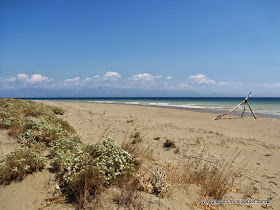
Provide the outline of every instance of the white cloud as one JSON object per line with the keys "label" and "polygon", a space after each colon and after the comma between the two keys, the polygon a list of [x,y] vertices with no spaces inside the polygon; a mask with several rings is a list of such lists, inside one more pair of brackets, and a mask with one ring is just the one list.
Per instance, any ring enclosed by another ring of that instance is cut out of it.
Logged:
{"label": "white cloud", "polygon": [[178,86],[181,88],[192,88],[192,86],[186,83],[180,83]]}
{"label": "white cloud", "polygon": [[97,82],[97,80],[101,77],[98,75],[96,75],[92,77],[86,77],[84,80],[84,82],[92,81],[93,82]]}
{"label": "white cloud", "polygon": [[88,81],[92,80],[92,78],[86,77],[84,81]]}
{"label": "white cloud", "polygon": [[[104,75],[103,80],[106,81],[106,80],[111,81],[115,81],[121,78],[120,74],[116,72],[106,72]],[[97,78],[99,78],[98,76]]]}
{"label": "white cloud", "polygon": [[30,77],[24,73],[20,74],[18,74],[17,77],[18,80],[26,80]]}
{"label": "white cloud", "polygon": [[16,81],[16,77],[11,77],[6,80],[9,82],[15,82]]}
{"label": "white cloud", "polygon": [[33,83],[48,82],[52,80],[47,77],[43,76],[39,74],[35,74],[33,75],[28,79],[29,83]]}
{"label": "white cloud", "polygon": [[79,82],[80,78],[81,77],[76,77],[72,79],[67,79],[63,82],[70,83]]}
{"label": "white cloud", "polygon": [[161,76],[154,76],[148,73],[144,73],[142,74],[138,74],[133,76],[127,79],[130,79],[128,80],[139,81],[153,81],[153,80],[161,78]]}
{"label": "white cloud", "polygon": [[17,78],[17,80],[32,84],[45,82],[49,82],[53,80],[45,76],[43,76],[40,74],[34,74],[30,76],[26,75],[28,74],[22,73],[22,74],[18,74],[17,77],[18,78],[12,77],[7,80],[10,81],[14,82]]}
{"label": "white cloud", "polygon": [[168,80],[172,79],[172,76],[167,76],[166,80],[167,79]]}
{"label": "white cloud", "polygon": [[194,81],[200,84],[214,84],[217,83],[213,80],[209,79],[206,75],[202,74],[198,74],[196,75],[190,76],[189,79]]}

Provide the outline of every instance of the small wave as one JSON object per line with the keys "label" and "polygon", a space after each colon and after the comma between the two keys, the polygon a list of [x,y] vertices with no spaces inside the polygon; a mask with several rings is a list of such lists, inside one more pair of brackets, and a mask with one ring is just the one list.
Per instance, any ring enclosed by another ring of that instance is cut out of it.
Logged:
{"label": "small wave", "polygon": [[226,109],[226,107],[208,107],[206,108],[213,109]]}
{"label": "small wave", "polygon": [[175,107],[189,108],[196,109],[204,109],[206,108],[202,106],[188,105],[172,105]]}
{"label": "small wave", "polygon": [[274,115],[279,116],[280,115],[280,111],[279,113],[277,110],[259,110],[255,112],[262,114]]}
{"label": "small wave", "polygon": [[141,103],[139,102],[125,102],[125,104],[137,105]]}
{"label": "small wave", "polygon": [[115,102],[112,101],[90,101],[88,102],[97,103],[106,103],[111,104]]}
{"label": "small wave", "polygon": [[205,109],[205,107],[196,105],[183,104],[181,105],[176,104],[162,103],[149,103],[149,105],[158,106],[164,106],[171,107],[186,108],[190,108],[201,109]]}
{"label": "small wave", "polygon": [[168,103],[149,103],[149,105],[162,106],[170,106],[170,104]]}

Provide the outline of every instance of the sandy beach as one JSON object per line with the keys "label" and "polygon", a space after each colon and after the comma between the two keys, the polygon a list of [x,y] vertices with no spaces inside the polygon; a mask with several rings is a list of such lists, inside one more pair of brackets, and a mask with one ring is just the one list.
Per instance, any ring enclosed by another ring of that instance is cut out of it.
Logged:
{"label": "sandy beach", "polygon": [[[42,101],[44,104],[61,107],[67,111],[60,117],[67,121],[76,131],[83,141],[90,144],[98,142],[106,136],[114,138],[119,144],[135,131],[140,132],[143,139],[142,145],[153,151],[154,160],[147,163],[151,168],[158,166],[177,165],[183,161],[187,161],[190,154],[199,153],[203,148],[207,148],[207,155],[217,159],[221,157],[230,159],[240,152],[235,161],[234,166],[239,167],[244,166],[240,176],[236,178],[233,189],[225,195],[225,199],[255,199],[260,200],[271,199],[270,206],[274,209],[280,209],[280,175],[280,119],[266,118],[259,118],[255,120],[253,117],[240,118],[240,116],[229,115],[220,120],[213,120],[217,114],[196,112],[187,110],[171,109],[156,107],[125,105],[70,102],[48,101]],[[1,188],[0,199],[0,209],[25,209],[30,208],[29,202],[33,203],[31,208],[39,208],[43,201],[47,188],[47,180],[51,178],[44,172],[31,175],[25,180],[19,183],[15,183]],[[196,208],[199,197],[197,190],[190,188],[188,194],[184,194],[180,191],[176,192],[169,198],[160,199],[160,204],[155,204],[151,208],[165,209],[169,208],[180,209]],[[1,154],[3,155],[10,151],[14,143],[7,144],[8,136],[1,130]],[[33,187],[27,199],[18,199],[23,193],[23,189],[15,190],[33,183],[33,176],[38,186]],[[174,150],[166,150],[162,145],[166,139],[173,140],[180,150],[175,155]],[[224,205],[224,209],[247,209],[251,205]],[[263,209],[262,204],[252,204],[251,209]],[[69,206],[58,206],[49,208],[73,208]],[[158,136],[161,140],[153,140]],[[13,198],[17,198],[15,203]]]}

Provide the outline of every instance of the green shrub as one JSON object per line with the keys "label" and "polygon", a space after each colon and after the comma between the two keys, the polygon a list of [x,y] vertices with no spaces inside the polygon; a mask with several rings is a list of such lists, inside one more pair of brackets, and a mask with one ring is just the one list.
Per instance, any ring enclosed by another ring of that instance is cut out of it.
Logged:
{"label": "green shrub", "polygon": [[74,133],[74,129],[66,122],[61,119],[58,119],[55,114],[53,109],[57,111],[54,111],[62,113],[58,107],[52,107],[36,102],[27,100],[11,99],[0,99],[0,126],[5,128],[10,129],[9,133],[11,136],[18,137],[18,135],[23,134],[28,130],[31,129],[36,132],[36,138],[48,144],[52,141],[69,136],[69,134]]}
{"label": "green shrub", "polygon": [[65,113],[65,110],[59,107],[56,107],[50,106],[50,108],[55,114],[62,115]]}
{"label": "green shrub", "polygon": [[6,110],[1,110],[0,113],[0,127],[7,128],[9,128],[13,126],[17,126],[19,125],[18,121],[18,117],[16,113],[7,112]]}
{"label": "green shrub", "polygon": [[51,154],[54,158],[51,162],[51,166],[63,176],[64,181],[71,182],[80,172],[84,170],[92,167],[97,170],[104,181],[104,183],[109,184],[116,180],[118,176],[120,176],[126,173],[134,170],[136,163],[133,159],[116,147],[113,139],[107,138],[102,143],[102,145],[87,145],[80,142],[79,140],[73,141],[73,139],[57,141],[51,144]]}
{"label": "green shrub", "polygon": [[[51,143],[50,146],[51,146],[50,151],[51,156],[55,158],[50,163],[54,170],[61,174],[67,173],[65,171],[69,171],[73,168],[75,168],[75,172],[76,170],[76,166],[72,167],[73,165],[77,164],[83,160],[84,156],[83,145],[79,138],[77,137],[71,137],[73,138],[59,140]],[[68,182],[69,178],[64,179]],[[81,165],[81,163],[78,164]],[[81,156],[79,155],[82,154]]]}
{"label": "green shrub", "polygon": [[24,120],[24,125],[26,132],[19,135],[19,136],[26,135],[25,133],[29,131],[27,130],[32,130],[34,134],[36,139],[40,142],[44,142],[48,144],[54,140],[69,136],[69,131],[63,128],[61,124],[59,123],[53,122],[49,122],[45,119],[38,118],[32,117],[26,117]]}
{"label": "green shrub", "polygon": [[169,148],[176,148],[175,142],[172,140],[167,139],[163,144],[164,147]]}
{"label": "green shrub", "polygon": [[111,149],[116,147],[115,140],[111,138],[106,138],[105,141],[104,139],[102,143],[105,148],[107,148]]}
{"label": "green shrub", "polygon": [[102,151],[100,156],[96,158],[96,166],[98,170],[102,175],[106,184],[110,184],[116,180],[119,177],[129,172],[130,172],[134,171],[135,167],[138,164],[133,159],[126,154],[122,152],[117,148],[113,148],[107,148],[103,150]]}
{"label": "green shrub", "polygon": [[142,142],[143,139],[142,138],[140,134],[140,132],[135,132],[135,133],[131,135],[132,140],[131,143],[134,144]]}
{"label": "green shrub", "polygon": [[[57,173],[61,182],[61,187],[66,189],[67,192],[71,192],[78,200],[82,199],[82,203],[88,200],[90,196],[96,195],[94,194],[101,189],[97,189],[97,186],[107,186],[111,184],[119,178],[128,173],[134,171],[137,164],[131,157],[124,153],[115,145],[115,140],[108,138],[103,141],[101,145],[96,144],[92,145],[87,145],[81,142],[76,136],[71,139],[65,139],[56,141],[51,143],[50,153],[53,158],[50,164]],[[78,185],[79,182],[83,187],[78,188],[88,191],[87,193],[83,192],[77,193]],[[93,186],[92,191],[84,184],[85,180]],[[94,177],[93,181],[88,177]]]}
{"label": "green shrub", "polygon": [[6,184],[12,181],[13,180],[17,180],[19,181],[23,179],[26,175],[31,173],[35,171],[41,170],[45,167],[46,163],[46,159],[42,156],[40,155],[40,151],[37,151],[33,149],[24,148],[26,149],[20,149],[10,153],[4,158],[0,161],[0,184]]}
{"label": "green shrub", "polygon": [[39,135],[35,133],[37,132],[29,129],[24,133],[20,134],[18,137],[19,140],[18,141],[21,145],[22,147],[35,148],[43,148],[47,145],[43,142],[40,142],[38,138],[35,136]]}

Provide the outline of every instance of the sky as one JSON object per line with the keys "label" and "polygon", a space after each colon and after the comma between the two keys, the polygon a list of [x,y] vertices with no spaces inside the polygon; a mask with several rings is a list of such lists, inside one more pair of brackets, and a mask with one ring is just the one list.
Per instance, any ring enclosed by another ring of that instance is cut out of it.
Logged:
{"label": "sky", "polygon": [[254,96],[280,97],[280,0],[234,0],[230,1],[220,0],[143,0],[139,1],[125,0],[42,0],[0,0],[0,97],[60,97],[131,96],[246,96],[251,90]]}

